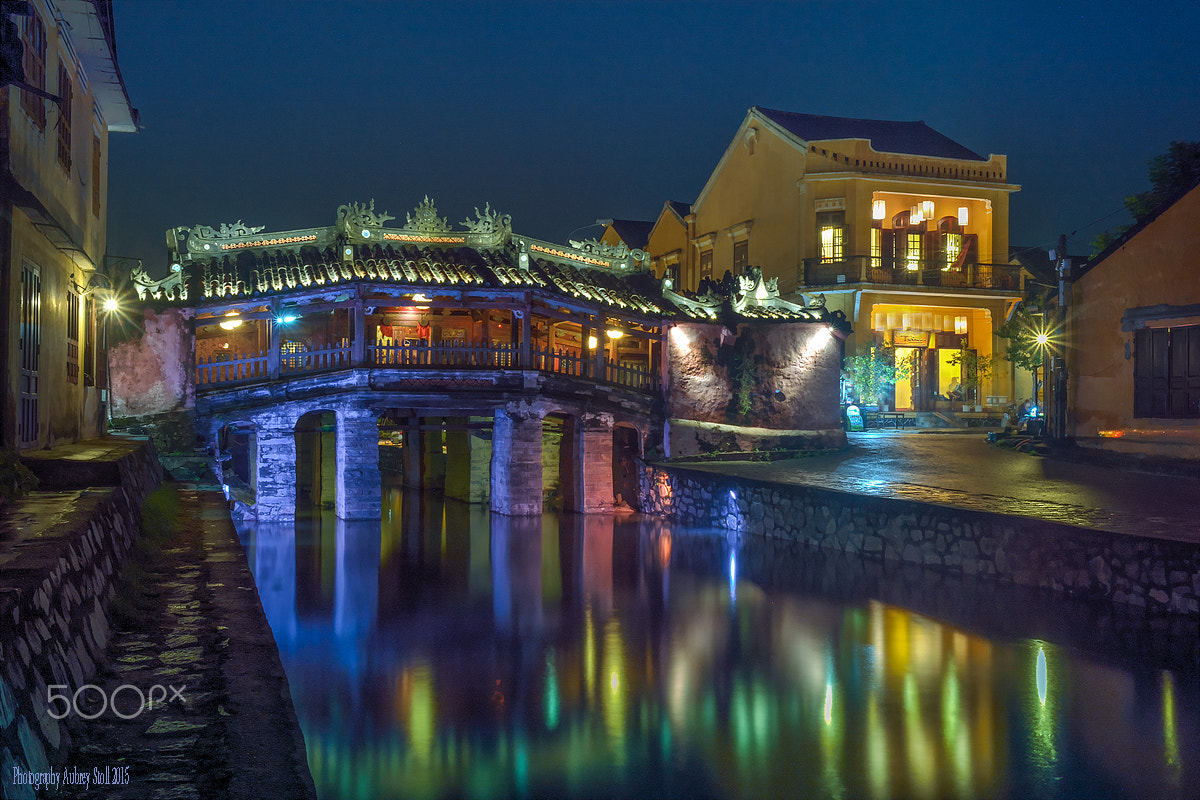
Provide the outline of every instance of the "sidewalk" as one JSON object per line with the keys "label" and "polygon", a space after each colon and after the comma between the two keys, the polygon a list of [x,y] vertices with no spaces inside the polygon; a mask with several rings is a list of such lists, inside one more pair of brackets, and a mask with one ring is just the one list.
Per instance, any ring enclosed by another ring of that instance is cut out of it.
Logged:
{"label": "sidewalk", "polygon": [[[305,759],[305,748],[275,645],[221,493],[176,484],[179,529],[148,564],[132,565],[139,590],[119,592],[115,601],[126,609],[114,617],[112,635],[94,683],[109,697],[120,687],[162,687],[165,702],[125,720],[109,711],[75,730],[68,766],[89,774],[117,774],[125,784],[95,785],[73,796],[88,798],[295,798],[316,797]],[[137,706],[134,689],[123,689],[122,702]]]}
{"label": "sidewalk", "polygon": [[688,468],[785,484],[810,485],[851,493],[879,495],[959,508],[1035,518],[1112,532],[1200,543],[1200,526],[1196,514],[1200,506],[1200,479],[1138,470],[1134,460],[1121,467],[1024,454],[986,443],[986,432],[978,429],[954,435],[924,435],[916,432],[872,431],[848,434],[849,447],[840,453],[774,462],[723,462],[687,464]]}

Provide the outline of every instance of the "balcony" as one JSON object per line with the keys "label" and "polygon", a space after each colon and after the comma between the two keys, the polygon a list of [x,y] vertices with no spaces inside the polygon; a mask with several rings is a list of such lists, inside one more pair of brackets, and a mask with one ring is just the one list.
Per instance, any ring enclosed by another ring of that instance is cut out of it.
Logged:
{"label": "balcony", "polygon": [[944,269],[944,261],[917,261],[865,256],[849,256],[839,261],[824,261],[818,258],[805,259],[800,284],[805,287],[819,287],[852,284],[896,285],[1011,291],[1016,292],[1022,291],[1020,266],[968,262],[950,269]]}

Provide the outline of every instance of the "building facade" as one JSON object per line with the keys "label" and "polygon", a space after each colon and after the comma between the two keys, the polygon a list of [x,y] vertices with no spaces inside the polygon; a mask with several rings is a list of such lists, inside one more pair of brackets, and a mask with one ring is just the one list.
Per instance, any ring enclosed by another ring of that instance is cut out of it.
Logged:
{"label": "building facade", "polygon": [[0,444],[21,449],[39,448],[101,435],[104,424],[105,378],[103,349],[104,305],[112,287],[104,277],[109,133],[137,130],[138,116],[130,102],[117,62],[111,0],[30,0],[28,15],[14,17],[23,51],[20,84],[0,88],[0,327],[4,330],[0,343]]}
{"label": "building facade", "polygon": [[703,282],[755,264],[776,281],[784,296],[823,294],[829,307],[843,312],[855,330],[846,343],[847,355],[888,344],[912,364],[913,379],[896,385],[894,407],[925,411],[948,409],[953,387],[962,375],[950,358],[962,349],[997,361],[975,403],[1000,407],[1016,399],[1012,373],[994,332],[1023,296],[1021,268],[1010,264],[1008,236],[1009,196],[1020,188],[1008,182],[1005,155],[980,156],[921,123],[834,118],[752,107],[683,222],[687,245],[673,256],[653,236],[647,246],[654,263],[677,265],[681,287],[698,290]]}
{"label": "building facade", "polygon": [[1200,459],[1200,256],[1200,186],[1195,187],[1130,230],[1089,264],[1073,285],[1067,332],[1067,358],[1069,430],[1079,444],[1120,452]]}

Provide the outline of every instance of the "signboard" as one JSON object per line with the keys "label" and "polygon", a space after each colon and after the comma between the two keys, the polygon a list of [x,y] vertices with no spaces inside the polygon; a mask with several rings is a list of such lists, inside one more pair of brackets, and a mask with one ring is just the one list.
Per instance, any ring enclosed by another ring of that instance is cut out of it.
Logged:
{"label": "signboard", "polygon": [[864,431],[863,421],[861,415],[860,410],[857,406],[852,404],[846,407],[847,429],[852,432],[860,432]]}
{"label": "signboard", "polygon": [[929,346],[930,340],[930,333],[925,331],[895,331],[893,335],[893,341],[895,346],[900,347],[925,347]]}

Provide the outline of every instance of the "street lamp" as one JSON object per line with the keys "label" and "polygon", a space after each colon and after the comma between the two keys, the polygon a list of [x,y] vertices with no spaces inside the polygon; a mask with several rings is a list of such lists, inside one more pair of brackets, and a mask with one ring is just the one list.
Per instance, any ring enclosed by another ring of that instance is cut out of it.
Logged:
{"label": "street lamp", "polygon": [[103,398],[104,402],[104,412],[105,430],[101,435],[107,434],[108,424],[111,419],[111,365],[110,354],[107,340],[108,336],[109,322],[114,313],[118,311],[120,307],[114,293],[104,300],[102,307],[104,312],[103,318],[102,347],[104,354],[105,369]]}
{"label": "street lamp", "polygon": [[570,232],[566,238],[567,242],[569,243],[574,235],[579,231],[598,226],[605,227],[613,223],[613,219],[598,219],[593,223],[588,224],[579,227]]}

